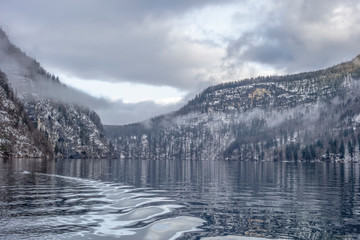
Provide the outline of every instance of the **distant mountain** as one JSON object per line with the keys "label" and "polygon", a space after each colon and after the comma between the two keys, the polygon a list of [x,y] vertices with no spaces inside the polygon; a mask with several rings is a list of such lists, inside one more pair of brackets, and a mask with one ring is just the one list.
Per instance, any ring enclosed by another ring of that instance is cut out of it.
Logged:
{"label": "distant mountain", "polygon": [[[11,89],[13,89],[17,98],[16,103],[25,110],[26,119],[30,121],[30,125],[34,126],[46,139],[50,147],[49,151],[59,158],[103,158],[112,156],[111,145],[108,144],[102,124],[98,115],[94,112],[85,107],[76,104],[70,99],[76,99],[76,95],[81,93],[73,90],[60,83],[58,78],[44,70],[37,61],[29,57],[13,44],[10,41],[5,33],[0,28],[0,69],[8,80]],[[13,115],[14,118],[20,117],[25,114],[19,112],[19,116]],[[33,150],[34,154],[28,156],[34,157],[42,154],[36,154]],[[20,150],[15,151],[14,156],[18,156]],[[0,141],[7,139],[1,134]],[[23,132],[19,132],[19,137]],[[4,151],[0,150],[3,155]]]}
{"label": "distant mountain", "polygon": [[217,85],[207,88],[181,109],[173,113],[154,118],[148,121],[124,126],[105,126],[106,131],[116,148],[119,158],[199,160],[215,160],[219,159],[238,160],[287,160],[291,161],[304,160],[358,160],[360,145],[360,55],[350,61],[337,65],[328,69],[285,76],[262,77]]}

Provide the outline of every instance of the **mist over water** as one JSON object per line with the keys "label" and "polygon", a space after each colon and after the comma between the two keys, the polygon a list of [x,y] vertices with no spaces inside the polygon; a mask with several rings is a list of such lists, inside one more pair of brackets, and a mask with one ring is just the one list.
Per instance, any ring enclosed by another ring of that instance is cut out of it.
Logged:
{"label": "mist over water", "polygon": [[24,159],[11,161],[0,161],[0,223],[1,229],[0,238],[11,239],[27,238],[33,239],[83,239],[221,239],[225,236],[229,239],[243,239],[247,237],[270,238],[313,239],[356,238],[360,232],[360,165],[356,163],[319,163],[261,162],[188,161],[70,160],[49,161]]}

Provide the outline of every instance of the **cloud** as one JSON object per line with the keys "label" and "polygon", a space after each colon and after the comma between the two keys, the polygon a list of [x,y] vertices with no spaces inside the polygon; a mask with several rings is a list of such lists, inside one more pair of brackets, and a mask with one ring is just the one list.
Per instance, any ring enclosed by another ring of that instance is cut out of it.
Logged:
{"label": "cloud", "polygon": [[[230,42],[227,48],[227,56],[226,60],[231,61],[238,67],[250,63],[259,64],[263,66],[268,66],[285,73],[289,73],[313,70],[330,66],[339,62],[351,59],[360,52],[360,48],[358,44],[360,40],[360,29],[356,27],[360,25],[360,14],[359,16],[360,4],[356,1],[352,0],[340,1],[327,1],[323,0],[309,1],[297,0],[289,2],[284,0],[278,1],[271,1],[270,11],[263,11],[261,19],[253,29],[239,34],[238,38]],[[260,10],[257,14],[261,14]]]}
{"label": "cloud", "polygon": [[[61,74],[80,79],[113,82],[138,83],[155,86],[169,86],[189,93],[188,98],[208,85],[226,81],[238,80],[253,76],[289,73],[314,70],[332,65],[352,58],[360,52],[359,44],[360,40],[360,3],[355,0],[316,0],[312,1],[300,0],[289,1],[283,0],[236,1],[232,0],[183,0],[179,1],[161,0],[109,0],[105,2],[97,0],[58,1],[38,0],[31,1],[23,0],[3,0],[0,10],[0,22],[12,41],[29,55],[35,58],[47,69],[57,69]],[[151,101],[134,104],[127,104],[121,101],[114,103],[103,99],[87,100],[83,100],[100,113],[105,123],[126,123],[140,120],[175,109],[176,105],[161,105]],[[227,16],[234,13],[232,20],[228,22]],[[222,28],[222,23],[226,21],[226,27]],[[223,6],[230,6],[225,12]]]}
{"label": "cloud", "polygon": [[19,96],[27,96],[28,94],[54,100],[60,102],[74,104],[87,107],[99,113],[104,124],[127,124],[139,121],[143,121],[156,115],[162,114],[173,111],[177,109],[185,103],[182,100],[166,104],[160,102],[150,101],[144,101],[136,103],[126,103],[122,100],[112,101],[106,98],[92,96],[83,91],[65,85],[58,82],[55,78],[51,79],[42,69],[40,65],[11,44],[3,31],[0,30],[0,70],[5,73],[11,85]]}
{"label": "cloud", "polygon": [[[0,20],[9,26],[5,28],[16,43],[24,49],[30,55],[34,57],[46,67],[59,69],[78,78],[117,82],[129,82],[149,84],[160,86],[166,85],[186,90],[194,88],[199,82],[208,81],[206,73],[218,63],[225,53],[224,49],[213,45],[189,40],[177,29],[176,19],[187,10],[199,8],[220,2],[214,0],[186,1],[167,1],[163,0],[151,1],[129,0],[100,2],[102,1],[58,1],[5,1],[4,5],[0,11]],[[235,2],[228,0],[221,2],[221,5]]]}

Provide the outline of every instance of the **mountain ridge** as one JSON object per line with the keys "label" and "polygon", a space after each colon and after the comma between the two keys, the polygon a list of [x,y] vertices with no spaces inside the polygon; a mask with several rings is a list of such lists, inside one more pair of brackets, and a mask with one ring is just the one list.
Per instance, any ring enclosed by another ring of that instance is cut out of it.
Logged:
{"label": "mountain ridge", "polygon": [[[156,117],[142,123],[136,123],[124,126],[105,126],[108,135],[118,150],[118,156],[124,158],[146,158],[150,159],[179,158],[186,160],[197,159],[204,160],[229,159],[280,160],[284,159],[291,160],[303,158],[307,160],[324,159],[343,159],[354,152],[353,146],[358,145],[357,139],[358,130],[356,120],[360,111],[354,101],[359,100],[358,95],[360,72],[360,54],[353,59],[323,70],[281,76],[261,77],[216,85],[207,88],[179,110],[169,114]],[[330,141],[340,134],[337,129],[339,124],[334,119],[342,121],[346,118],[351,119],[353,125],[345,124],[341,126],[347,129],[354,128],[351,140],[347,135],[342,139],[349,143],[345,148],[347,152],[339,155],[340,142],[336,144],[336,150],[331,151]],[[311,142],[309,135],[320,141],[322,147],[316,146],[316,142]],[[326,129],[334,129],[334,135],[326,135]],[[327,115],[326,110],[334,112],[333,120]],[[321,121],[326,121],[320,133],[319,126]],[[305,126],[308,121],[312,126]]]}

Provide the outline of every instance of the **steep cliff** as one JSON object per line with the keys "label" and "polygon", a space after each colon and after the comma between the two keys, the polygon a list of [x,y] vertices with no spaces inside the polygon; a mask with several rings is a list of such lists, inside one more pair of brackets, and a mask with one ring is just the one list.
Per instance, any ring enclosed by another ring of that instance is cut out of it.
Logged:
{"label": "steep cliff", "polygon": [[21,102],[29,119],[36,128],[43,133],[48,140],[56,157],[63,158],[100,158],[111,157],[112,153],[105,135],[99,116],[94,112],[85,107],[74,104],[70,99],[75,99],[76,92],[61,84],[58,78],[44,70],[37,61],[29,57],[13,44],[10,41],[5,33],[0,28],[0,69],[7,75],[11,88],[13,88]]}
{"label": "steep cliff", "polygon": [[7,158],[11,157],[24,158],[34,158],[53,157],[53,152],[44,134],[36,129],[29,120],[22,104],[16,97],[9,85],[5,74],[0,71],[0,158]]}

